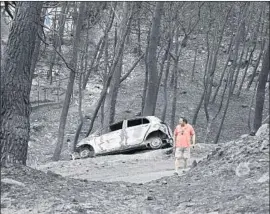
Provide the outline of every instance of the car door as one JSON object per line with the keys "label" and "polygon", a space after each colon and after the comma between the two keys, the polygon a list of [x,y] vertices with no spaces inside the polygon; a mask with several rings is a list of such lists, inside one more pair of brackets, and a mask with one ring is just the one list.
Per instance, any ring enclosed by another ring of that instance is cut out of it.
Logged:
{"label": "car door", "polygon": [[97,146],[100,148],[101,152],[101,153],[105,153],[119,150],[121,147],[122,142],[123,140],[122,131],[123,125],[123,121],[120,122],[112,125],[111,125],[108,132],[101,135],[95,139]]}
{"label": "car door", "polygon": [[126,142],[127,146],[134,146],[139,145],[143,142],[145,135],[146,134],[148,130],[150,125],[149,120],[148,120],[145,118],[140,118],[136,119],[132,119],[127,121],[127,128],[125,129],[126,135],[125,133],[126,138]]}

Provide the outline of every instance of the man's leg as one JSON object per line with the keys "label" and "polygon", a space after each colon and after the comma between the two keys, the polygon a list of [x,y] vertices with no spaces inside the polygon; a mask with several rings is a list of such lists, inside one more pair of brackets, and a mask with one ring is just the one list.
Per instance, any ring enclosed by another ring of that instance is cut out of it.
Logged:
{"label": "man's leg", "polygon": [[175,153],[175,172],[179,173],[178,172],[179,167],[180,169],[180,164],[181,156],[182,158],[181,152],[179,148],[176,148]]}
{"label": "man's leg", "polygon": [[179,158],[175,158],[175,172],[178,172],[178,170],[180,167],[180,159]]}
{"label": "man's leg", "polygon": [[186,169],[187,168],[187,164],[188,160],[187,158],[182,159],[184,160],[184,168]]}
{"label": "man's leg", "polygon": [[185,148],[183,154],[184,164],[184,168],[187,168],[189,157],[190,159],[190,148]]}

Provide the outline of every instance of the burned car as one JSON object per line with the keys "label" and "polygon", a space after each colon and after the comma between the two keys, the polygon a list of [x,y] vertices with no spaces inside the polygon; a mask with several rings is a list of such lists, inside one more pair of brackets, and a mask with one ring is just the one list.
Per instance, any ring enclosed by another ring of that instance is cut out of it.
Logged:
{"label": "burned car", "polygon": [[125,120],[112,124],[107,128],[100,130],[94,134],[90,135],[79,142],[76,147],[77,152],[80,154],[80,158],[94,157],[95,155],[99,155],[117,153],[121,153],[142,148],[158,149],[167,146],[172,146],[173,143],[172,132],[168,125],[155,116],[148,116],[144,117],[139,117]]}

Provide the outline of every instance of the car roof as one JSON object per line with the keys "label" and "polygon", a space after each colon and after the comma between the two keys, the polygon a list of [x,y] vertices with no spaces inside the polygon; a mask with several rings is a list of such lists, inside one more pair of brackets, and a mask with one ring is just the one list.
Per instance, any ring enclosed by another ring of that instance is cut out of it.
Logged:
{"label": "car roof", "polygon": [[109,125],[111,126],[122,122],[126,120],[130,120],[143,119],[145,118],[151,121],[160,121],[162,120],[155,116],[136,116],[138,117],[129,118],[123,119],[125,120],[120,120]]}

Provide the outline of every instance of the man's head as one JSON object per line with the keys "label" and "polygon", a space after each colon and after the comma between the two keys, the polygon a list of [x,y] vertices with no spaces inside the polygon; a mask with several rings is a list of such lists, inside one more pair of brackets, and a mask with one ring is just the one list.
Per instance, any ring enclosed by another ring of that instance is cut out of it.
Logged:
{"label": "man's head", "polygon": [[187,119],[183,117],[180,117],[179,122],[180,125],[184,125],[187,124]]}

